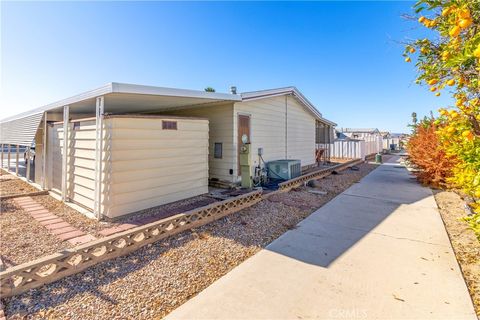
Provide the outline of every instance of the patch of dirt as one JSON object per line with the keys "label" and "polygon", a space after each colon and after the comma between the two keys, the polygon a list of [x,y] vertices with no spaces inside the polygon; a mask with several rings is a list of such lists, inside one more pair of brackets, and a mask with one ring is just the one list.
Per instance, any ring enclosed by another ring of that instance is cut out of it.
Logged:
{"label": "patch of dirt", "polygon": [[437,204],[451,241],[455,254],[460,266],[475,307],[476,314],[480,317],[480,243],[477,239],[474,233],[469,227],[467,223],[463,218],[467,215],[464,206],[464,202],[459,195],[452,191],[435,191],[434,193]]}

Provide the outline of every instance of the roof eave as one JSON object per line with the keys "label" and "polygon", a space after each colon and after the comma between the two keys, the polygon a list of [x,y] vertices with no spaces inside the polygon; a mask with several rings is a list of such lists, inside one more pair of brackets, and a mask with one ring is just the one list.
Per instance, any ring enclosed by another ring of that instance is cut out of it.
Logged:
{"label": "roof eave", "polygon": [[149,86],[133,84],[122,83],[112,82],[112,93],[142,94],[149,95],[169,96],[174,97],[179,97],[198,98],[218,100],[227,101],[240,101],[243,99],[240,95],[224,93],[209,92],[194,90],[173,88],[161,87]]}

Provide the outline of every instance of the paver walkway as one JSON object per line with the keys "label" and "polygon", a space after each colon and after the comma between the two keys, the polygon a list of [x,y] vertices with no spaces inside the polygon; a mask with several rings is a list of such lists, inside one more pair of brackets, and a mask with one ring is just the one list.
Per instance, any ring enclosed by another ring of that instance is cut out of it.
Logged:
{"label": "paver walkway", "polygon": [[398,162],[398,157],[394,157],[389,163],[384,164],[300,223],[297,228],[289,231],[170,314],[167,319],[399,319],[476,319],[471,300],[430,189],[421,187]]}
{"label": "paver walkway", "polygon": [[49,230],[53,234],[63,241],[67,241],[74,245],[77,245],[92,241],[96,239],[95,237],[80,230],[72,226],[61,218],[52,213],[40,204],[28,196],[24,197],[18,197],[13,200],[20,206],[38,222]]}

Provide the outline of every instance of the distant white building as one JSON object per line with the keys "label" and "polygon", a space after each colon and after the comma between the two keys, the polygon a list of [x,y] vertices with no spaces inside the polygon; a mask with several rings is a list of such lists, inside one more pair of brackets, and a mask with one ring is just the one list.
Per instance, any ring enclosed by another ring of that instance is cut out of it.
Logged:
{"label": "distant white building", "polygon": [[350,138],[357,139],[371,138],[378,137],[382,137],[382,135],[378,128],[342,128],[340,132],[346,136]]}

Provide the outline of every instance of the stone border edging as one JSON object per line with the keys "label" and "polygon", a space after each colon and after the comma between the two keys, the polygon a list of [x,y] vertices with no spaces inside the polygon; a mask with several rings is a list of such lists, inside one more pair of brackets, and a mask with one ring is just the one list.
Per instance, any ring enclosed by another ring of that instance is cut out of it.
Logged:
{"label": "stone border edging", "polygon": [[195,227],[199,227],[250,206],[262,200],[262,190],[256,190],[246,194],[198,208],[138,227],[84,244],[71,249],[67,249],[45,257],[10,268],[0,273],[0,296],[4,298],[19,294],[30,289],[36,288],[82,271],[89,267],[104,261],[128,254],[139,248],[167,237]]}

